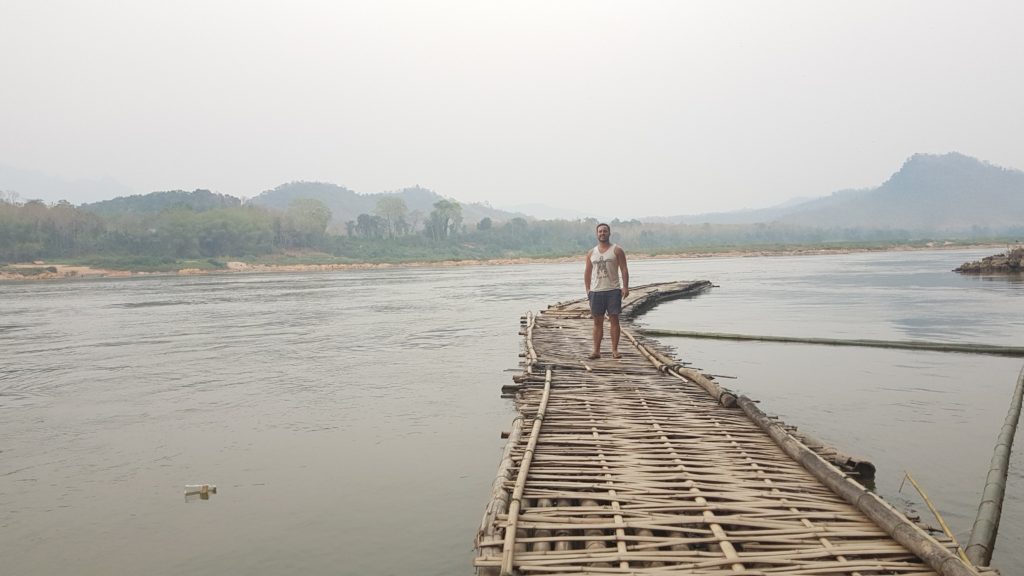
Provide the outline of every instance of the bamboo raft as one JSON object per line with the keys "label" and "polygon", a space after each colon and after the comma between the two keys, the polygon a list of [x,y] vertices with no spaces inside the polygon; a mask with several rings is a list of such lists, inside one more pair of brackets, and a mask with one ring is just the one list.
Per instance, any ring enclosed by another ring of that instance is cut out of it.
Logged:
{"label": "bamboo raft", "polygon": [[635,335],[630,318],[662,300],[696,295],[712,286],[707,281],[646,285],[633,290],[623,307],[622,359],[611,359],[606,339],[604,358],[588,361],[592,322],[586,299],[563,302],[523,318],[523,371],[505,391],[514,393],[519,416],[514,420],[477,538],[475,564],[479,575],[681,574],[920,575],[997,574],[971,565],[948,540],[941,543],[854,479],[874,467],[820,445],[810,449],[792,429],[762,413],[751,400],[722,388],[714,379],[675,361],[657,343]]}

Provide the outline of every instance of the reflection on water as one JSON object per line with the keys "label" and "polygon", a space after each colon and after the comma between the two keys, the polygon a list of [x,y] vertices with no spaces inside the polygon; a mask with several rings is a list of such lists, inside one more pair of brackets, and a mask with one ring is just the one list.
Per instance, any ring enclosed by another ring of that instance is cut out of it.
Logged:
{"label": "reflection on water", "polygon": [[[237,275],[0,285],[0,555],[11,574],[281,574],[471,574],[472,541],[487,499],[513,406],[498,396],[520,351],[518,315],[582,293],[578,264],[360,271],[315,274]],[[1019,360],[936,353],[676,339],[680,357],[710,372],[739,376],[723,383],[762,401],[762,408],[879,465],[878,490],[898,507],[918,500],[897,490],[904,469],[911,470],[961,536],[969,529],[994,441],[1020,366]],[[1022,283],[952,275],[950,269],[987,251],[778,258],[721,258],[673,261],[636,261],[630,266],[636,283],[706,278],[721,286],[696,299],[664,304],[643,320],[657,328],[808,336],[1018,344],[1024,335],[1021,314]],[[1014,455],[996,562],[1007,574],[1023,569],[1024,481],[1018,449]],[[222,493],[197,506],[183,506],[180,486],[197,480],[218,484]]]}
{"label": "reflection on water", "polygon": [[986,282],[995,282],[1015,284],[1024,283],[1024,273],[1016,272],[1018,273],[988,274],[971,275],[972,277],[979,281]]}

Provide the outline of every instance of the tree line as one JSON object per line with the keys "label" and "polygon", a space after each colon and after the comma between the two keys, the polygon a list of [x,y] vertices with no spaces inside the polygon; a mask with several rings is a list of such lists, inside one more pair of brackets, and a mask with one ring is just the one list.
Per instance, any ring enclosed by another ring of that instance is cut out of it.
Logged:
{"label": "tree line", "polygon": [[0,261],[18,262],[42,259],[77,258],[100,255],[111,257],[145,257],[161,259],[182,259],[255,256],[289,248],[316,248],[322,246],[330,213],[321,203],[314,201],[296,201],[286,212],[275,212],[254,206],[242,205],[199,210],[184,205],[170,206],[153,213],[125,212],[101,214],[62,201],[51,206],[36,200],[21,202],[0,198]]}
{"label": "tree line", "polygon": [[[353,250],[358,258],[370,254],[382,258],[393,252],[399,255],[418,242],[443,243],[466,232],[460,204],[452,200],[439,200],[427,217],[408,211],[403,200],[392,197],[380,199],[375,214],[360,214],[357,219],[346,223],[343,230],[331,227],[332,213],[322,201],[306,198],[296,199],[283,211],[251,204],[203,190],[192,192],[164,192],[77,207],[65,201],[50,205],[38,200],[21,201],[13,193],[0,194],[0,262],[20,262],[44,259],[102,256],[118,258],[141,257],[168,260],[207,258],[247,258],[287,251],[322,251],[341,257]],[[391,244],[392,250],[366,250],[366,242]]]}
{"label": "tree line", "polygon": [[[203,190],[164,197],[151,209],[78,207],[65,202],[49,205],[37,200],[21,202],[12,194],[0,195],[0,263],[54,259],[103,260],[104,264],[151,262],[171,264],[182,259],[254,259],[270,255],[318,252],[338,261],[393,261],[564,256],[581,253],[593,245],[596,219],[529,221],[521,217],[498,223],[486,218],[470,223],[464,221],[461,205],[453,200],[439,200],[428,215],[409,211],[400,198],[381,198],[373,214],[363,214],[340,226],[332,224],[331,210],[320,200],[303,198],[292,201],[285,211],[224,200]],[[912,230],[822,229],[780,224],[658,224],[612,220],[613,239],[631,251],[651,254],[740,247],[921,240],[921,236]]]}

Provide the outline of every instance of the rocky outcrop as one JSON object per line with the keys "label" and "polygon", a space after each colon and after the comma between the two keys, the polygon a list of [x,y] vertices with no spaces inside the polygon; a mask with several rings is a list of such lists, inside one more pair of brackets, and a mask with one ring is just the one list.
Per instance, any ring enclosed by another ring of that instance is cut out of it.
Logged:
{"label": "rocky outcrop", "polygon": [[979,261],[965,263],[953,271],[963,273],[1017,273],[1024,272],[1024,247],[1020,247],[1007,252],[987,257]]}

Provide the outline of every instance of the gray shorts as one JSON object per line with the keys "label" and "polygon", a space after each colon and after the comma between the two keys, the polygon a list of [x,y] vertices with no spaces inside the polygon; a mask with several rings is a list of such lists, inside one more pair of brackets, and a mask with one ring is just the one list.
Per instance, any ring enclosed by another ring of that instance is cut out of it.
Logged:
{"label": "gray shorts", "polygon": [[612,316],[617,316],[621,314],[622,296],[622,291],[618,289],[597,292],[592,291],[588,293],[592,315],[597,316],[602,316],[606,314]]}

